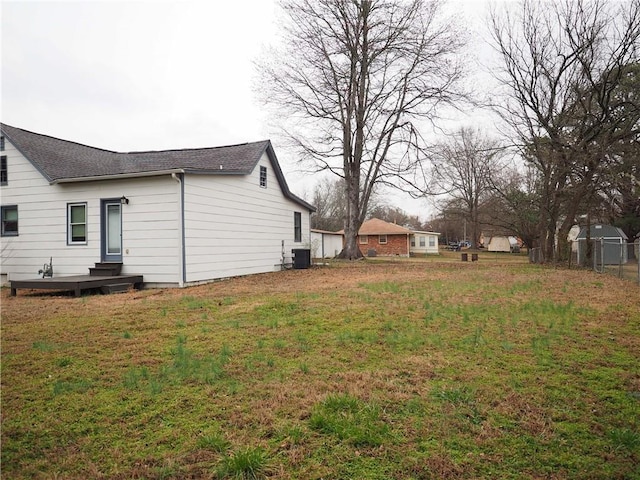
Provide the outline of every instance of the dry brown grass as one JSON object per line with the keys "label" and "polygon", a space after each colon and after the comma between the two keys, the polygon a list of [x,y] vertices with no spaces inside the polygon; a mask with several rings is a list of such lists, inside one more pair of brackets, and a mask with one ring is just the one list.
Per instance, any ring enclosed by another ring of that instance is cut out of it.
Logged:
{"label": "dry brown grass", "polygon": [[[257,446],[269,453],[271,478],[587,478],[633,478],[640,454],[640,288],[625,281],[589,272],[530,266],[521,258],[462,263],[452,256],[439,263],[433,259],[354,262],[238,278],[186,289],[146,290],[109,296],[91,295],[79,299],[47,292],[28,292],[12,298],[2,289],[2,412],[3,478],[214,478],[225,453],[198,447],[198,439],[210,434],[223,435],[232,451]],[[359,446],[309,427],[310,418],[330,395],[344,395],[364,408],[379,408],[379,420],[391,429],[382,446]],[[173,370],[181,345],[191,360],[215,359],[226,348],[229,353],[220,378],[210,382]],[[125,386],[128,376],[141,374],[137,389]]]}

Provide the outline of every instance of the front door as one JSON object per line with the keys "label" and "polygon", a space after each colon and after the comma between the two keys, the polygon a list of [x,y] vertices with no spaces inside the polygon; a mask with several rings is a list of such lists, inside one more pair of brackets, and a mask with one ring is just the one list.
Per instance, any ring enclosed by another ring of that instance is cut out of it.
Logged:
{"label": "front door", "polygon": [[122,206],[119,199],[113,200],[101,200],[101,223],[102,227],[101,238],[101,254],[103,262],[122,262]]}

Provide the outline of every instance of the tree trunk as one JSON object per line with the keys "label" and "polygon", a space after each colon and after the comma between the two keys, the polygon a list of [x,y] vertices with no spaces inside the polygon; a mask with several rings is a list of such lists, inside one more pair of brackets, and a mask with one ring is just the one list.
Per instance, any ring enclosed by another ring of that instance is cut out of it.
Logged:
{"label": "tree trunk", "polygon": [[543,210],[544,214],[541,217],[539,225],[539,236],[543,262],[551,262],[555,260],[555,240],[557,220],[557,215],[553,213],[549,207],[549,203],[548,202]]}
{"label": "tree trunk", "polygon": [[344,142],[353,148],[353,156],[345,157],[348,161],[345,165],[347,184],[347,216],[345,224],[345,246],[340,257],[351,260],[362,258],[363,254],[360,250],[357,241],[357,235],[362,222],[362,218],[366,212],[366,197],[361,199],[361,171],[360,167],[364,148],[364,131],[365,127],[366,95],[367,88],[366,81],[369,69],[368,58],[368,21],[371,5],[371,1],[363,1],[361,5],[361,17],[362,23],[361,32],[360,70],[359,75],[353,75],[354,64],[352,64],[352,74],[351,80],[353,88],[351,97],[355,104],[355,140],[352,147],[350,137]]}
{"label": "tree trunk", "polygon": [[545,176],[543,185],[544,189],[541,201],[540,210],[540,216],[538,226],[538,233],[542,257],[542,262],[548,262],[554,260],[555,250],[555,238],[557,217],[556,210],[556,200],[555,195],[551,193],[549,176]]}
{"label": "tree trunk", "polygon": [[[350,260],[354,260],[364,257],[359,247],[357,237],[359,229],[361,225],[358,212],[356,212],[354,208],[347,208],[347,215],[345,219],[345,226],[344,230],[345,234],[345,242],[343,250],[337,257],[340,258]],[[348,202],[351,203],[352,199]]]}
{"label": "tree trunk", "polygon": [[543,253],[545,261],[555,261],[556,258],[555,253],[555,241],[556,227],[555,229],[556,221],[549,221],[547,227],[545,247]]}
{"label": "tree trunk", "polygon": [[478,214],[479,206],[479,200],[476,195],[474,203],[473,215],[471,225],[471,238],[470,245],[471,243],[471,248],[476,249],[479,238],[479,212]]}
{"label": "tree trunk", "polygon": [[359,248],[357,241],[357,233],[358,229],[353,230],[352,225],[348,226],[350,227],[345,228],[345,242],[344,247],[342,251],[338,256],[338,258],[346,259],[351,260],[355,260],[363,257],[363,255]]}
{"label": "tree trunk", "polygon": [[574,223],[574,216],[570,216],[568,215],[563,222],[560,227],[558,231],[558,253],[557,257],[559,262],[568,261],[571,249],[568,239],[568,235]]}
{"label": "tree trunk", "polygon": [[347,199],[346,213],[344,226],[345,242],[343,250],[337,257],[350,260],[361,259],[363,255],[359,248],[357,237],[361,224],[360,198],[359,183],[360,174],[358,166],[355,162],[351,162],[346,170],[349,173],[345,179]]}

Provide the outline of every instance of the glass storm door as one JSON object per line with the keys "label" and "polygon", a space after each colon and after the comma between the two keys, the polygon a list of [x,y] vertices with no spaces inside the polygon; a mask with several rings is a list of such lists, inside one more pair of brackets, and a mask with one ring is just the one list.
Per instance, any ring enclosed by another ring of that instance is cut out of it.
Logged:
{"label": "glass storm door", "polygon": [[102,219],[102,230],[101,235],[102,249],[102,262],[122,262],[122,213],[120,199],[117,200],[102,200],[102,211],[101,215]]}

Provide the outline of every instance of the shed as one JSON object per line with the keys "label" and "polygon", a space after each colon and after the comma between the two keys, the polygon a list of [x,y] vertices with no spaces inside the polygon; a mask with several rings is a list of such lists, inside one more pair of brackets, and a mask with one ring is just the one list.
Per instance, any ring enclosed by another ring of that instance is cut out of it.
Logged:
{"label": "shed", "polygon": [[[628,238],[624,232],[619,228],[605,224],[595,224],[590,226],[589,231],[591,240],[593,243],[593,249],[594,257],[599,264],[612,265],[624,264],[628,262],[628,250],[626,246]],[[586,256],[587,227],[582,227],[576,239],[577,243],[577,253],[578,263],[585,264]]]}
{"label": "shed", "polygon": [[518,244],[517,238],[513,236],[496,235],[489,237],[488,242],[485,235],[485,241],[487,241],[487,250],[491,252],[512,252],[517,251],[516,247]]}
{"label": "shed", "polygon": [[334,258],[342,251],[343,245],[343,235],[339,232],[334,232],[317,229],[311,229],[311,250],[313,258]]}

